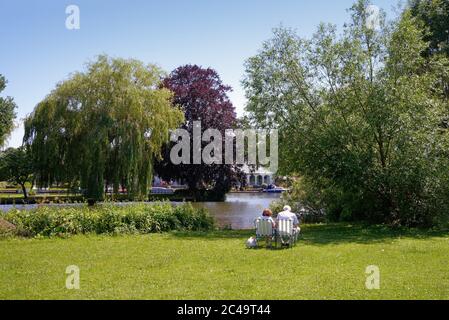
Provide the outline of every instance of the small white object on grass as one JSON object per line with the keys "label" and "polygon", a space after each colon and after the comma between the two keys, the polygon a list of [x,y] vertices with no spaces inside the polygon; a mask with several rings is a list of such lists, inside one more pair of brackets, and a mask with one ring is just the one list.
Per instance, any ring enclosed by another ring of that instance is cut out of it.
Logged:
{"label": "small white object on grass", "polygon": [[252,248],[256,248],[257,246],[257,242],[255,238],[253,237],[252,237],[248,239],[246,243],[247,248],[252,249]]}

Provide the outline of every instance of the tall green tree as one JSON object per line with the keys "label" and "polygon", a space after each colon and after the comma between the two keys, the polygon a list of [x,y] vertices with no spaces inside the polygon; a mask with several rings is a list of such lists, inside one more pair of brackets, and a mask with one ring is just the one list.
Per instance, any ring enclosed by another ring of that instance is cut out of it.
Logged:
{"label": "tall green tree", "polygon": [[[3,146],[7,138],[13,129],[14,127],[14,120],[16,116],[15,109],[16,109],[16,105],[11,97],[4,98],[0,97],[0,147]],[[0,94],[6,87],[7,82],[4,76],[0,74]]]}
{"label": "tall green tree", "polygon": [[[449,0],[412,0],[410,3],[410,12],[415,17],[424,25],[423,34],[423,39],[428,43],[428,47],[423,53],[425,57],[429,57],[444,56],[449,58]],[[440,82],[435,84],[443,88],[443,96],[449,103],[449,64],[447,64],[440,70]],[[448,107],[448,114],[442,124],[445,128],[449,128],[449,105]]]}
{"label": "tall green tree", "polygon": [[155,157],[159,157],[162,145],[169,140],[169,131],[179,126],[183,119],[183,114],[172,102],[173,94],[168,90],[161,87],[162,70],[153,65],[146,65],[136,60],[113,59],[106,56],[100,56],[97,61],[87,64],[87,71],[73,74],[68,80],[62,82],[39,104],[25,122],[25,142],[29,147],[35,163],[37,183],[42,186],[55,182],[66,181],[73,185],[79,184],[89,198],[102,200],[106,185],[113,185],[114,193],[119,193],[120,186],[126,189],[130,198],[146,196],[152,179],[152,164]]}
{"label": "tall green tree", "polygon": [[33,183],[33,163],[30,155],[24,147],[20,147],[18,148],[9,148],[0,154],[0,180],[9,182],[20,185],[25,199],[28,198],[28,195],[26,187],[26,183]]}
{"label": "tall green tree", "polygon": [[449,56],[449,0],[410,0],[410,6],[412,15],[416,17],[423,22],[426,27],[424,38],[429,44],[428,49],[424,52],[427,56],[439,53],[443,53]]}
{"label": "tall green tree", "polygon": [[312,39],[302,39],[292,30],[281,28],[275,30],[273,39],[265,42],[260,52],[247,61],[244,84],[249,102],[246,108],[256,125],[279,128],[280,173],[303,175],[303,182],[314,185],[306,188],[318,195],[330,219],[364,219],[402,225],[429,225],[446,218],[449,210],[449,193],[446,187],[449,183],[448,134],[438,126],[447,109],[441,98],[441,88],[435,85],[439,80],[439,74],[443,65],[441,59],[427,61],[423,55],[428,45],[422,38],[422,24],[407,10],[398,21],[387,22],[383,12],[379,18],[379,26],[374,28],[370,21],[369,1],[360,0],[350,9],[351,21],[345,25],[344,32],[339,36],[336,26],[321,24]]}

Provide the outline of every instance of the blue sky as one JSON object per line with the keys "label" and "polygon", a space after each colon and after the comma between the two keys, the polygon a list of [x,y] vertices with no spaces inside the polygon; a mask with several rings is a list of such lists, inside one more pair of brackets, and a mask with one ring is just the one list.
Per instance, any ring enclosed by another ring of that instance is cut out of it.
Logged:
{"label": "blue sky", "polygon": [[[82,70],[85,63],[104,53],[114,57],[135,58],[148,63],[155,63],[168,72],[181,65],[190,63],[213,68],[218,71],[224,82],[232,86],[234,91],[230,96],[239,114],[242,114],[245,103],[244,93],[240,85],[244,72],[243,62],[258,51],[263,41],[270,38],[272,29],[280,25],[296,29],[300,35],[310,37],[320,22],[330,22],[342,26],[348,19],[347,9],[352,5],[353,0],[130,0],[74,0],[70,1],[52,0],[0,0],[0,71],[8,80],[8,88],[1,94],[12,96],[18,105],[18,121],[32,111],[37,103],[43,99],[55,86],[57,82],[64,80],[72,72]],[[80,9],[80,30],[68,30],[65,26],[67,5],[76,4]],[[9,146],[17,146],[21,144],[24,129],[19,125],[9,140]],[[374,4],[390,12],[397,2],[389,0],[372,0]]]}

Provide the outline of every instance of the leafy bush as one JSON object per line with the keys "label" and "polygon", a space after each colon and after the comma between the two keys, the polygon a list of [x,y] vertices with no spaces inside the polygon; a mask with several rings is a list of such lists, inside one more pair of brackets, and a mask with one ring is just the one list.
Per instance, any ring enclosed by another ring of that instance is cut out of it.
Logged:
{"label": "leafy bush", "polygon": [[168,203],[158,203],[153,205],[142,204],[117,206],[112,204],[105,204],[90,208],[86,206],[78,207],[57,207],[45,206],[32,210],[21,210],[13,209],[6,214],[5,220],[15,225],[19,234],[26,234],[32,236],[61,236],[92,233],[99,234],[144,234],[177,230],[184,231],[194,231],[209,230],[214,227],[214,221],[205,209],[194,209],[189,203],[178,206],[173,206]]}

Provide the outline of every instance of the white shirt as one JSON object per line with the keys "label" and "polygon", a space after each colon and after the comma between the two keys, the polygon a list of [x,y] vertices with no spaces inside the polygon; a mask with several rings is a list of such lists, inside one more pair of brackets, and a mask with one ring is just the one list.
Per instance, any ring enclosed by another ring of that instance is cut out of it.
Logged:
{"label": "white shirt", "polygon": [[289,211],[284,211],[280,213],[279,213],[277,217],[278,220],[288,220],[292,219],[294,225],[299,225],[299,222],[297,217],[296,214],[293,213]]}

